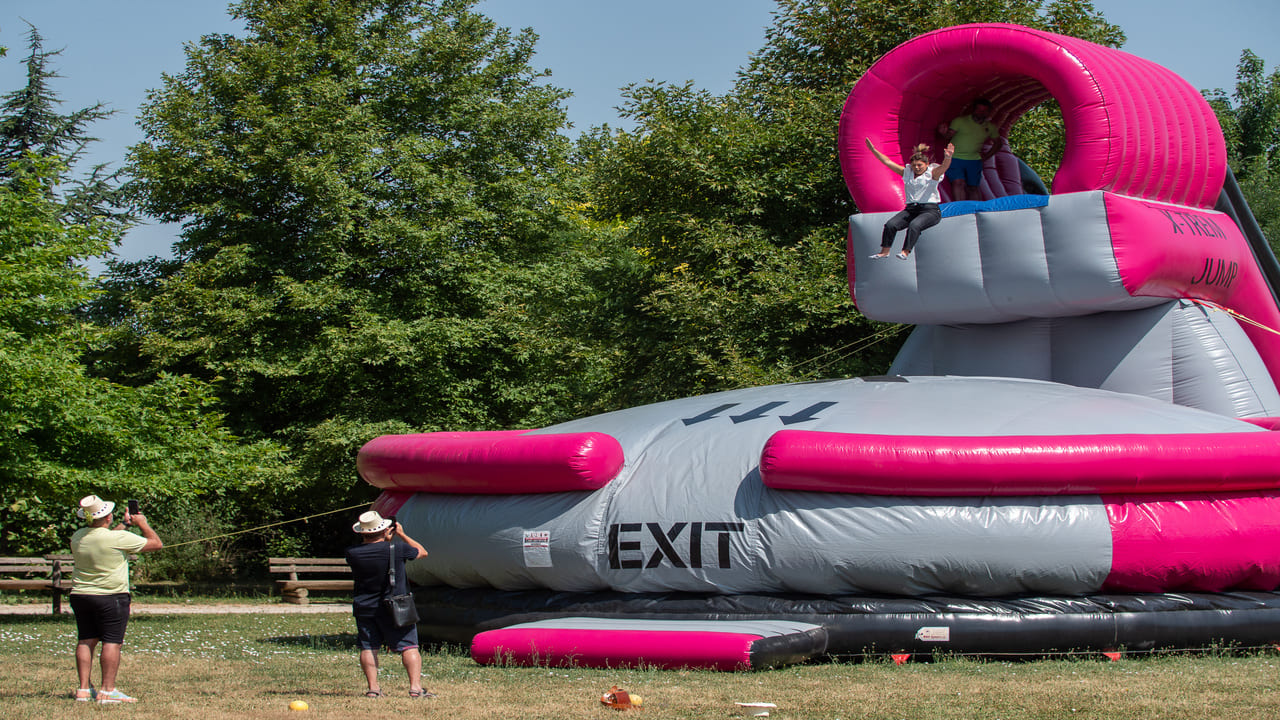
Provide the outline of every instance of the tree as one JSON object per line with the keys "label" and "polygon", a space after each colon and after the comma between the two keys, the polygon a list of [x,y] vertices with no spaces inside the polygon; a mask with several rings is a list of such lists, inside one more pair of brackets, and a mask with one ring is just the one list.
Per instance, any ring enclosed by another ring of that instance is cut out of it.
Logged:
{"label": "tree", "polygon": [[1280,252],[1280,139],[1280,68],[1266,74],[1264,59],[1247,49],[1242,52],[1237,68],[1235,92],[1229,98],[1222,88],[1204,92],[1205,96],[1214,108],[1227,141],[1228,161],[1259,224],[1276,251]]}
{"label": "tree", "polygon": [[126,223],[132,220],[119,183],[119,174],[100,164],[93,167],[82,178],[72,179],[69,171],[82,159],[84,150],[97,139],[88,134],[88,128],[92,123],[111,116],[113,112],[100,103],[64,115],[55,111],[60,102],[50,83],[59,76],[49,65],[61,52],[43,50],[43,38],[35,27],[31,27],[28,36],[30,52],[26,59],[27,81],[25,86],[0,96],[0,177],[14,180],[8,168],[28,154],[43,158],[55,158],[61,161],[55,176],[48,177],[47,193],[59,196],[63,216],[74,221],[87,221],[94,218],[109,218]]}
{"label": "tree", "polygon": [[21,555],[63,550],[71,530],[79,524],[70,511],[79,497],[89,492],[143,499],[171,540],[174,518],[201,517],[207,528],[230,522],[241,511],[271,513],[275,494],[292,487],[291,473],[279,462],[279,449],[270,443],[243,444],[230,434],[212,408],[211,388],[188,377],[163,374],[138,387],[118,386],[87,371],[87,358],[96,351],[103,334],[81,314],[97,291],[83,263],[115,246],[129,218],[117,208],[121,193],[113,178],[97,167],[82,179],[74,179],[69,167],[93,141],[87,126],[109,114],[100,105],[60,116],[49,62],[57,53],[44,52],[39,32],[31,28],[26,87],[4,95],[0,110],[0,374],[0,554]]}
{"label": "tree", "polygon": [[[627,292],[635,301],[622,314],[630,363],[616,393],[652,400],[767,382],[882,373],[896,350],[896,329],[859,316],[847,295],[844,243],[846,218],[855,210],[840,175],[834,133],[846,95],[870,65],[890,49],[916,35],[944,26],[979,21],[1014,22],[1118,46],[1124,37],[1085,1],[991,0],[921,3],[908,0],[781,0],[765,45],[740,75],[734,91],[720,98],[684,85],[652,83],[627,87],[623,112],[637,123],[634,131],[591,137],[588,191],[593,218],[612,219],[626,227],[620,241],[636,253]],[[1061,135],[1061,118],[1051,109],[1020,120],[1036,138],[1018,145],[1054,147],[1054,133]]]}
{"label": "tree", "polygon": [[80,359],[97,340],[98,330],[79,319],[75,311],[91,298],[93,286],[81,261],[104,252],[117,238],[120,225],[104,218],[84,224],[66,223],[62,205],[49,197],[48,189],[64,170],[59,160],[28,155],[8,165],[9,182],[0,185],[0,528],[0,555],[23,555],[61,550],[77,522],[70,511],[79,497],[90,492],[116,497],[143,497],[159,518],[195,513],[225,520],[246,506],[261,511],[271,507],[271,498],[291,485],[290,474],[279,462],[279,451],[269,443],[240,444],[210,409],[213,400],[207,387],[191,379],[167,374],[140,388],[122,387],[88,374]]}
{"label": "tree", "polygon": [[471,10],[470,0],[243,0],[231,9],[247,26],[246,36],[211,35],[189,48],[186,68],[153,93],[140,118],[148,139],[131,151],[134,188],[146,213],[184,225],[174,262],[114,266],[111,302],[98,307],[100,318],[115,325],[117,353],[98,360],[118,378],[140,383],[164,371],[213,381],[232,428],[248,437],[284,439],[321,498],[337,501],[370,493],[354,481],[354,450],[376,435],[395,431],[537,426],[575,415],[599,374],[571,338],[557,339],[558,323],[545,316],[591,292],[581,277],[592,269],[592,250],[578,225],[561,217],[557,175],[570,148],[564,136],[563,93],[528,66],[536,38],[530,31],[514,34]]}

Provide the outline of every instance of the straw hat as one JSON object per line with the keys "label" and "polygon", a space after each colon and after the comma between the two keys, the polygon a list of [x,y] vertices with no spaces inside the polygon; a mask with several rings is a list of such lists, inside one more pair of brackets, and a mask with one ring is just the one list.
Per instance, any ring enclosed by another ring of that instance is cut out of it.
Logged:
{"label": "straw hat", "polygon": [[90,495],[83,498],[79,501],[79,508],[76,512],[76,515],[81,518],[91,520],[97,520],[111,514],[114,510],[115,505],[114,502],[101,500],[97,495]]}
{"label": "straw hat", "polygon": [[380,514],[375,511],[367,511],[359,516],[358,521],[352,527],[353,531],[357,533],[366,534],[382,532],[391,527],[391,520],[383,518]]}

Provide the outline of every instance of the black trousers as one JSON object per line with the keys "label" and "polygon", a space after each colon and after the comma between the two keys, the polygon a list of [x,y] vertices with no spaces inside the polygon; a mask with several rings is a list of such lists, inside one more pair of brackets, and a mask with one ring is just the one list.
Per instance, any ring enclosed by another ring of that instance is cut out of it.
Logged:
{"label": "black trousers", "polygon": [[886,221],[882,236],[881,248],[890,248],[897,233],[904,228],[908,230],[902,252],[911,253],[922,231],[939,223],[941,219],[940,209],[938,203],[908,203],[905,209]]}

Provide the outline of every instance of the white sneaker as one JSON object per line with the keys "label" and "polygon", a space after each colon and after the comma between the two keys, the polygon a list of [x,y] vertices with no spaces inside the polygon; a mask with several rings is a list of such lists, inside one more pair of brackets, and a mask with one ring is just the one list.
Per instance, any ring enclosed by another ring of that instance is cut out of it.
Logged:
{"label": "white sneaker", "polygon": [[138,702],[136,699],[125,694],[117,689],[110,691],[101,691],[97,693],[97,702],[101,704],[130,703]]}

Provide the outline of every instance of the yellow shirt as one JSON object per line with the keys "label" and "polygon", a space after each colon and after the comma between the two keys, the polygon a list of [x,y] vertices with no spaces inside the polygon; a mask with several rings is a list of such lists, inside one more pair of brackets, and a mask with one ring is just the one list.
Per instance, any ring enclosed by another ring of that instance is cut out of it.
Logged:
{"label": "yellow shirt", "polygon": [[999,131],[990,120],[980,123],[975,122],[969,114],[955,118],[950,124],[950,129],[956,133],[950,140],[954,146],[954,159],[967,160],[981,160],[981,148],[988,139],[994,140],[999,138]]}
{"label": "yellow shirt", "polygon": [[103,527],[87,527],[76,531],[71,538],[71,547],[74,558],[73,587],[72,594],[87,595],[109,595],[129,592],[128,554],[140,551],[146,544],[145,538],[123,530],[113,530]]}

